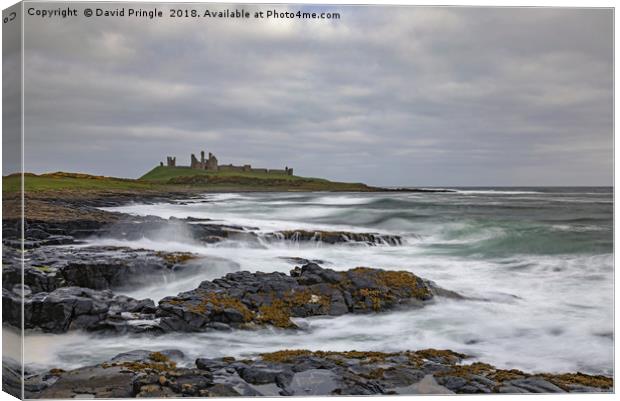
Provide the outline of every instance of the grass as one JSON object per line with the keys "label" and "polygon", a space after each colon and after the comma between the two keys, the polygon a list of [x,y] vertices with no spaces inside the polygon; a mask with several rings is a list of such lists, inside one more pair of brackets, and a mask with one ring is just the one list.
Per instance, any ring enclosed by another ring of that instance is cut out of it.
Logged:
{"label": "grass", "polygon": [[222,171],[215,172],[211,171],[192,169],[189,167],[177,167],[157,166],[140,178],[140,180],[162,182],[166,182],[173,178],[182,177],[208,176],[215,177],[239,177],[261,179],[272,180],[274,179],[292,181],[305,180],[310,180],[328,183],[328,180],[316,178],[308,178],[284,174],[272,174],[256,172]]}
{"label": "grass", "polygon": [[[59,172],[37,175],[30,173],[24,173],[24,188],[26,192],[61,191],[134,191],[150,190],[157,191],[192,190],[192,189],[235,192],[236,191],[370,191],[375,190],[363,184],[357,183],[342,183],[329,181],[324,179],[255,172],[236,172],[232,171],[214,172],[192,169],[188,167],[174,167],[158,166],[153,169],[138,179],[130,179],[90,175],[86,174]],[[18,173],[3,177],[3,193],[19,192],[21,182]]]}
{"label": "grass", "polygon": [[[133,190],[156,189],[152,183],[135,180],[98,176],[93,176],[84,174],[60,173],[52,173],[39,175],[29,174],[24,174],[24,188],[25,192],[36,191],[73,190]],[[19,191],[21,182],[19,174],[2,177],[2,186],[3,192],[15,192]]]}
{"label": "grass", "polygon": [[172,185],[210,189],[221,191],[226,190],[236,191],[234,190],[295,191],[370,191],[374,189],[360,183],[348,183],[334,182],[324,179],[283,174],[273,174],[258,172],[224,171],[217,172],[192,169],[188,167],[177,167],[157,166],[139,179],[143,181]]}

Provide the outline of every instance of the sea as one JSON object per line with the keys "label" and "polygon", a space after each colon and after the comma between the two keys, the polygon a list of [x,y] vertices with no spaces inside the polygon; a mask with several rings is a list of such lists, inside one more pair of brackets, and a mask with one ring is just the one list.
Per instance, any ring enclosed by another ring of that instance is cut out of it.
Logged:
{"label": "sea", "polygon": [[[167,334],[155,337],[133,336],[106,336],[77,332],[56,335],[27,333],[25,362],[33,368],[55,367],[72,368],[103,361],[119,353],[137,349],[181,349],[190,365],[196,357],[251,357],[259,353],[284,349],[401,351],[430,348],[449,349],[471,355],[471,361],[483,361],[505,369],[515,368],[531,372],[579,372],[609,375],[613,373],[614,326],[613,321],[613,187],[511,188],[451,188],[453,192],[418,192],[342,193],[318,192],[208,193],[196,198],[156,204],[134,204],[104,209],[142,216],[212,219],[207,223],[246,226],[259,234],[259,241],[227,240],[214,244],[203,244],[172,227],[131,242],[102,238],[89,240],[87,245],[113,245],[169,251],[191,251],[204,257],[204,268],[192,276],[171,280],[163,285],[127,290],[127,296],[158,299],[197,287],[201,281],[217,278],[233,271],[289,272],[294,266],[288,258],[318,260],[322,266],[341,271],[359,266],[410,271],[469,298],[464,300],[438,298],[424,308],[380,313],[296,319],[303,329],[298,332],[269,328],[245,331]],[[347,244],[331,245],[319,242],[261,241],[260,234],[291,229],[382,233],[403,236],[402,246]]]}

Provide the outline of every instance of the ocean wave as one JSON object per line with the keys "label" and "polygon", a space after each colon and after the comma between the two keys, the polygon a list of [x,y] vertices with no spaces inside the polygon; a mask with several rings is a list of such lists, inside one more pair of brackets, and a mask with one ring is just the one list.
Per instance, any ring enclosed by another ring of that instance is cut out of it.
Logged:
{"label": "ocean wave", "polygon": [[490,194],[493,195],[509,195],[532,194],[545,194],[545,192],[533,191],[524,191],[516,190],[512,191],[508,190],[468,190],[456,189],[454,190],[457,194],[476,195]]}

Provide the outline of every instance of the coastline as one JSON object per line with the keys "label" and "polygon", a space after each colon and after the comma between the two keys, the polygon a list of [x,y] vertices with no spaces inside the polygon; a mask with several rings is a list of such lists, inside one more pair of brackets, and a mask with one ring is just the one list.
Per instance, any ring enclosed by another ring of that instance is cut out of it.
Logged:
{"label": "coastline", "polygon": [[[412,366],[408,362],[403,365],[402,356],[415,351],[402,350],[402,354],[396,355],[369,352],[360,354],[324,353],[319,356],[322,366],[334,364],[333,357],[341,362],[328,369],[314,367],[316,355],[304,351],[292,362],[279,361],[266,363],[264,359],[236,361],[226,357],[195,368],[153,367],[149,351],[140,351],[138,360],[123,359],[121,369],[109,371],[110,366],[99,365],[65,372],[57,369],[35,374],[29,378],[38,390],[30,395],[68,394],[84,384],[75,378],[86,372],[111,372],[115,378],[123,382],[124,396],[185,394],[197,396],[204,395],[304,395],[290,388],[290,382],[284,381],[278,382],[273,375],[253,383],[253,379],[231,382],[231,377],[222,378],[219,383],[195,378],[212,376],[220,369],[232,368],[236,371],[268,370],[295,371],[293,375],[305,372],[300,366],[322,371],[326,385],[316,394],[329,394],[335,391],[354,394],[406,394],[425,392],[436,394],[445,392],[466,393],[509,392],[613,391],[613,385],[610,378],[595,375],[551,373],[530,374],[515,370],[503,370],[484,363],[476,362],[468,364],[465,356],[454,359],[423,358]],[[162,223],[161,219],[142,218],[121,213],[104,211],[100,207],[121,206],[133,203],[179,202],[179,199],[190,199],[206,192],[203,188],[176,188],[163,190],[100,189],[87,191],[46,190],[26,192],[26,240],[31,250],[52,249],[50,259],[58,258],[62,252],[54,253],[54,246],[80,243],[82,238],[107,232],[108,227],[121,223],[130,237]],[[206,221],[201,222],[206,231],[194,233],[205,241],[214,241],[236,235],[244,231],[244,227],[230,227]],[[10,226],[16,223],[7,207],[17,200],[16,194],[5,197],[3,227],[6,247],[17,234],[11,232]],[[158,314],[155,303],[141,303],[139,308],[132,302],[113,306],[134,314],[140,320],[152,313]],[[40,293],[56,291],[50,284],[50,272],[32,269],[31,291],[39,285]],[[171,253],[147,256],[164,264],[162,269],[183,265],[185,255]],[[100,293],[81,290],[81,294],[67,293],[60,300],[70,302],[74,299],[100,298]],[[108,264],[115,268],[114,259],[106,255],[111,249],[98,249],[91,251],[99,258],[108,258]],[[365,373],[355,370],[339,371],[342,362],[349,366],[363,365],[370,370]],[[192,389],[175,386],[175,381],[188,375],[193,378],[185,382],[192,385]],[[346,387],[344,377],[355,376],[358,387]],[[350,233],[335,233],[334,241],[354,238]],[[296,233],[295,238],[300,240],[316,238],[316,233],[302,234]],[[370,293],[365,301],[372,310],[378,301]],[[80,283],[99,288],[100,283],[89,283],[87,273]],[[186,226],[196,226],[193,220],[174,222]],[[128,271],[125,278],[130,279],[132,274],[151,274],[147,271],[137,272]],[[397,383],[389,374],[393,371],[401,372]],[[157,377],[154,384],[149,380],[143,381],[144,375]],[[369,236],[361,236],[359,242],[375,241]],[[274,322],[279,322],[281,311],[275,311]],[[390,358],[390,370],[383,367],[386,358]],[[442,355],[461,355],[446,349]],[[96,394],[104,389],[94,386],[92,392]],[[131,390],[127,390],[127,377],[131,378]],[[5,304],[12,296],[3,294]],[[171,267],[165,267],[166,261],[173,261]],[[8,293],[12,290],[9,285],[3,289]],[[208,329],[224,329],[216,325]],[[304,380],[305,376],[301,375],[295,380]],[[12,283],[11,279],[5,279],[5,283]],[[331,238],[327,232],[324,240]],[[241,328],[228,327],[234,331]],[[131,224],[122,223],[131,219]],[[104,302],[113,302],[111,297]]]}

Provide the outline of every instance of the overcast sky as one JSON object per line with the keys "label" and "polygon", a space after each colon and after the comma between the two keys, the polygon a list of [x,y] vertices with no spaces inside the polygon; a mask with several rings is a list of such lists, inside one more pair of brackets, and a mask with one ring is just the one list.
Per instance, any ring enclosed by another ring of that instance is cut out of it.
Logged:
{"label": "overcast sky", "polygon": [[[178,164],[189,164],[189,155],[202,149],[215,153],[221,163],[249,163],[257,167],[281,168],[292,165],[298,175],[382,185],[456,186],[477,185],[612,185],[613,148],[612,79],[612,10],[448,8],[320,6],[315,10],[340,12],[342,19],[329,21],[271,20],[156,20],[104,18],[43,19],[29,16],[25,21],[25,94],[26,170],[39,173],[59,170],[137,178],[169,155],[176,155]],[[209,5],[209,9],[226,10],[226,5]]]}

